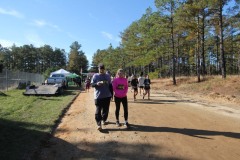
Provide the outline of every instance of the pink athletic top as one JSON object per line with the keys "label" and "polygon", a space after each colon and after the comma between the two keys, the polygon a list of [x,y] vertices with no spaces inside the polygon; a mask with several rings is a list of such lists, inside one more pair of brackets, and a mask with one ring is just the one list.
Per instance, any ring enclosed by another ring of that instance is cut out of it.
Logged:
{"label": "pink athletic top", "polygon": [[113,88],[114,93],[115,93],[114,95],[119,98],[122,98],[127,96],[128,88],[128,80],[125,78],[117,77],[119,78],[115,78],[112,82]]}

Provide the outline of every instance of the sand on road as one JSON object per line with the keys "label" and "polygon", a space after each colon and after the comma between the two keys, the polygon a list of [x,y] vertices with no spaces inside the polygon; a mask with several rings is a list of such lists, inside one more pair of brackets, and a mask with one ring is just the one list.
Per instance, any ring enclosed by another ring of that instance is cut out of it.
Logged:
{"label": "sand on road", "polygon": [[[45,160],[67,160],[90,159],[104,159],[157,159],[196,160],[240,160],[240,113],[239,109],[233,109],[218,105],[204,104],[199,103],[193,100],[185,99],[179,99],[173,96],[164,94],[160,92],[151,91],[151,100],[144,99],[138,94],[136,103],[133,100],[133,96],[131,92],[128,93],[129,109],[129,122],[131,126],[128,130],[124,126],[118,127],[115,124],[115,103],[111,101],[108,124],[103,126],[103,131],[99,132],[96,128],[96,123],[94,117],[95,111],[95,107],[93,99],[93,88],[88,92],[81,92],[75,100],[61,121],[54,134],[49,140],[47,145],[42,147],[38,155],[38,159]],[[123,109],[121,105],[120,116],[120,122],[123,122]]]}

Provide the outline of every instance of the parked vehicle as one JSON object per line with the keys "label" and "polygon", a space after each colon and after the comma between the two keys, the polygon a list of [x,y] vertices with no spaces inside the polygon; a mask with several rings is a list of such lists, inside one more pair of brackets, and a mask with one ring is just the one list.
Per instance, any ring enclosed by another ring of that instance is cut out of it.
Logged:
{"label": "parked vehicle", "polygon": [[47,84],[60,84],[63,88],[67,88],[68,86],[67,79],[65,75],[63,74],[52,74],[51,77],[50,76],[47,80]]}

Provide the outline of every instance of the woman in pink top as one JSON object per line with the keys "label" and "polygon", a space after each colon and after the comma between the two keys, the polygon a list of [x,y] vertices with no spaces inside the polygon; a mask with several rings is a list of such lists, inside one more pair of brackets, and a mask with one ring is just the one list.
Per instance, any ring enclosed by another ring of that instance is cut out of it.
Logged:
{"label": "woman in pink top", "polygon": [[124,126],[129,127],[128,118],[128,102],[127,98],[128,86],[128,81],[125,77],[124,79],[124,71],[121,69],[120,68],[117,72],[116,77],[113,81],[112,83],[113,87],[114,95],[114,99],[116,107],[115,113],[116,119],[116,124],[118,127],[120,126],[119,119],[120,104],[122,103],[124,111],[124,117],[125,121]]}

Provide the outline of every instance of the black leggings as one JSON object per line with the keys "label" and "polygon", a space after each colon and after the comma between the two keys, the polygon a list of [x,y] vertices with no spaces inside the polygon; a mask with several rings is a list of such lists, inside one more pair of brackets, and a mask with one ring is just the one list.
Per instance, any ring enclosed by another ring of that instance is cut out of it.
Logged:
{"label": "black leggings", "polygon": [[119,98],[114,96],[115,100],[114,99],[116,107],[115,114],[117,122],[118,120],[119,122],[119,117],[120,105],[122,101],[124,112],[124,118],[126,122],[128,119],[128,105],[127,96],[122,98]]}

